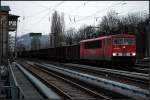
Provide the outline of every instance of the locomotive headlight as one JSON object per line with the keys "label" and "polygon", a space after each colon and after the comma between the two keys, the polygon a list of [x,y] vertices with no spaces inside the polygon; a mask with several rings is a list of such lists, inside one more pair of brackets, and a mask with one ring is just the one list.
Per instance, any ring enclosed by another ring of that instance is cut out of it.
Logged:
{"label": "locomotive headlight", "polygon": [[135,54],[137,53],[132,53],[133,56],[137,55]]}
{"label": "locomotive headlight", "polygon": [[111,54],[114,56],[116,56],[116,53]]}

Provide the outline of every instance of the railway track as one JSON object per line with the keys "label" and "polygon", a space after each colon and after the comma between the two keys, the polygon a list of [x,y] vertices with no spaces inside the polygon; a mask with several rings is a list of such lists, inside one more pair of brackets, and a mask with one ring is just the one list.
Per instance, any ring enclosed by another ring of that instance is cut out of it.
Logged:
{"label": "railway track", "polygon": [[[96,67],[85,65],[76,64],[70,63],[66,63],[68,64],[64,63],[49,62],[45,62],[48,63],[53,64],[57,66],[64,67],[62,68],[67,68],[73,70],[74,70],[85,73],[91,75],[93,75],[104,78],[111,80],[115,80],[119,82],[127,84],[136,86],[141,88],[148,89],[150,85],[149,76],[149,74],[142,73],[136,72],[119,70],[111,69]],[[39,62],[41,62],[40,60]]]}
{"label": "railway track", "polygon": [[135,65],[135,66],[145,68],[149,68],[150,62],[150,57],[146,57],[148,58],[141,59],[137,59]]}
{"label": "railway track", "polygon": [[74,64],[68,63],[69,64],[61,63],[53,63],[54,65],[69,69],[74,70],[85,73],[87,74],[96,76],[104,78],[111,80],[113,80],[123,83],[136,86],[141,88],[148,89],[150,84],[149,81],[149,75],[147,74],[132,72],[117,70],[103,68],[99,68],[85,65]]}
{"label": "railway track", "polygon": [[129,85],[122,83],[120,83],[113,81],[102,78],[96,77],[92,75],[81,73],[77,71],[70,70],[66,68],[62,68],[59,66],[56,67],[55,65],[47,64],[43,63],[39,62],[41,63],[34,62],[34,64],[40,67],[43,67],[44,69],[56,72],[58,72],[65,75],[72,77],[76,79],[77,78],[79,80],[84,81],[84,84],[82,85],[86,85],[88,83],[90,85],[92,84],[93,85],[97,87],[97,88],[95,88],[96,90],[100,90],[99,89],[98,88],[102,88],[100,89],[102,91],[107,90],[107,93],[110,93],[113,97],[115,94],[116,93],[120,93],[118,94],[116,95],[120,95],[120,98],[122,93],[122,98],[133,97],[131,98],[142,99],[147,99],[148,96],[149,98],[149,93],[147,89],[143,89],[135,86],[133,85]]}
{"label": "railway track", "polygon": [[150,69],[149,67],[145,68],[146,67],[142,68],[141,69],[141,65],[140,67],[136,66],[133,68],[136,72],[147,74],[149,74],[150,72],[149,68]]}
{"label": "railway track", "polygon": [[[103,92],[102,94],[106,94],[105,96],[109,97],[110,98],[129,98],[142,99],[147,100],[148,96],[149,98],[149,93],[147,89],[143,89],[135,86],[133,85],[129,85],[119,82],[120,83],[113,81],[111,81],[111,80],[99,77],[84,73],[77,71],[71,70],[67,68],[63,68],[57,65],[57,66],[53,64],[48,64],[40,62],[42,61],[34,62],[29,61],[27,62],[32,64],[30,65],[35,65],[42,68],[42,69],[46,69],[48,71],[56,73],[60,75],[61,74],[66,76],[62,76],[65,77],[72,77],[74,82],[78,80],[78,83],[80,80],[80,83],[84,86],[90,86],[90,87],[94,85],[96,91],[99,93],[98,89],[99,90],[101,91],[100,93]],[[118,95],[116,96],[113,95]]]}
{"label": "railway track", "polygon": [[60,75],[62,74],[59,74],[59,75],[53,72],[51,72],[42,68],[36,66],[30,63],[25,63],[21,62],[22,67],[23,66],[29,71],[37,77],[42,81],[46,83],[50,88],[52,88],[60,95],[65,99],[72,99],[70,100],[75,99],[109,99],[111,98],[104,95],[91,90],[80,85],[76,83],[71,80],[68,80],[65,76],[65,78]]}

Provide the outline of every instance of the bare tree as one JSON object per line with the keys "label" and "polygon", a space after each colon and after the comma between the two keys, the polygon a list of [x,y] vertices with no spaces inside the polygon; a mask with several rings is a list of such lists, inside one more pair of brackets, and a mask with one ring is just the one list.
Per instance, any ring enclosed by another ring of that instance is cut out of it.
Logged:
{"label": "bare tree", "polygon": [[143,58],[144,57],[149,56],[149,50],[148,52],[149,48],[149,44],[148,46],[149,42],[149,34],[148,30],[150,19],[148,18],[145,19],[145,20],[138,23],[136,30],[136,37],[137,43],[136,41],[137,45],[137,51],[139,55],[138,56],[139,58]]}
{"label": "bare tree", "polygon": [[57,47],[62,45],[63,39],[63,34],[65,26],[64,25],[64,18],[62,13],[62,16],[61,16],[56,12],[58,11],[55,11],[52,16],[51,32],[50,35],[51,39],[50,37],[51,40],[50,40],[53,44],[52,43],[52,47]]}
{"label": "bare tree", "polygon": [[96,31],[94,27],[90,25],[88,26],[84,26],[86,25],[82,26],[78,31],[78,34],[80,38],[81,41],[81,39],[85,39],[89,38],[94,35]]}
{"label": "bare tree", "polygon": [[131,33],[136,35],[136,39],[137,51],[137,57],[139,58],[143,58],[147,53],[148,55],[147,51],[148,45],[147,47],[148,41],[148,36],[146,30],[147,25],[148,27],[148,18],[150,17],[145,16],[144,13],[131,13],[124,17],[122,17],[121,22],[123,27],[122,29],[124,30],[121,30],[125,33]]}
{"label": "bare tree", "polygon": [[85,25],[81,27],[78,31],[74,28],[70,28],[70,29],[66,31],[65,37],[65,41],[67,45],[78,44],[81,40],[86,39],[92,37],[93,34],[94,36],[95,30],[96,29],[91,26],[85,26]]}
{"label": "bare tree", "polygon": [[86,26],[84,25],[80,27],[78,31],[79,36],[80,40],[87,38],[86,37],[86,35],[85,30],[84,30]]}
{"label": "bare tree", "polygon": [[108,13],[106,16],[102,17],[102,20],[98,26],[100,27],[99,31],[101,31],[105,33],[105,35],[107,35],[111,34],[112,31],[114,31],[114,29],[118,27],[118,24],[120,20],[119,21],[118,13],[116,11],[112,10],[109,12]]}
{"label": "bare tree", "polygon": [[76,32],[75,28],[71,28],[65,32],[65,41],[67,45],[72,45],[74,41],[72,40],[74,40],[74,36],[76,33]]}
{"label": "bare tree", "polygon": [[60,35],[60,39],[61,45],[62,46],[65,41],[64,40],[65,28],[64,13],[61,13],[60,21],[61,25],[60,23],[61,27],[61,31],[62,30]]}
{"label": "bare tree", "polygon": [[149,35],[147,31],[149,26],[149,15],[145,13],[141,12],[128,14],[127,16],[118,17],[118,14],[114,11],[110,11],[106,16],[102,17],[102,21],[100,22],[98,26],[100,27],[98,31],[97,32],[101,33],[105,33],[101,35],[109,35],[114,33],[116,34],[120,34],[122,33],[127,34],[125,33],[130,34],[128,33],[135,34],[136,36],[137,53],[137,55],[138,58],[142,58],[146,56],[149,56],[149,51],[148,53],[149,47],[148,49],[149,45],[148,47],[149,39]]}

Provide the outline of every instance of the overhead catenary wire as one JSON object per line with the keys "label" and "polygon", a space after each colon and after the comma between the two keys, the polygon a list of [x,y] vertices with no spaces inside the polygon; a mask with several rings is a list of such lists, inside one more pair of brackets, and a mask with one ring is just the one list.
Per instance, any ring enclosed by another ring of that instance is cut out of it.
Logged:
{"label": "overhead catenary wire", "polygon": [[[51,11],[55,11],[60,5],[64,3],[64,1],[62,1],[60,2],[53,7],[53,9],[50,8],[39,4],[36,5],[40,5],[38,6],[45,8],[48,10],[52,9],[51,10]],[[63,11],[63,13],[67,15],[72,16],[85,17],[80,15],[70,14],[68,13]],[[78,8],[81,6],[81,5],[77,7]],[[77,10],[77,9],[73,9],[76,10]],[[87,2],[88,2],[88,1],[87,0]],[[85,5],[85,2],[84,3]],[[82,5],[83,5],[83,4],[82,3]]]}
{"label": "overhead catenary wire", "polygon": [[[53,11],[59,6],[63,3],[65,2],[63,1],[59,3],[54,6],[55,7],[51,9],[51,8],[44,6],[40,4],[37,4],[36,2],[36,5],[41,7],[45,9],[43,10],[42,10],[30,16],[26,16],[26,19],[28,19],[39,16],[41,14],[45,11],[49,10]],[[35,3],[35,2],[33,3],[34,5]]]}
{"label": "overhead catenary wire", "polygon": [[84,17],[78,20],[75,21],[78,22],[86,19],[94,16],[97,14],[107,10],[107,9],[112,8],[112,7],[122,3],[122,1],[118,3],[117,2],[114,6],[114,4],[101,10],[99,10],[94,13]]}
{"label": "overhead catenary wire", "polygon": [[76,11],[83,6],[87,5],[85,4],[89,2],[87,1],[85,2],[71,10],[68,12],[74,12],[76,9]]}
{"label": "overhead catenary wire", "polygon": [[[110,8],[119,4],[124,4],[124,1],[122,1],[118,3],[117,2],[114,6],[114,4],[104,9],[97,11],[94,13],[90,15],[86,16],[82,16],[73,14],[68,14],[70,13],[63,12],[64,14],[69,15],[69,18],[70,22],[72,21],[70,20],[72,15],[74,22],[79,22],[83,20],[87,20],[85,19],[95,16],[97,13],[105,11],[105,10]],[[78,20],[76,20],[76,17],[84,17]],[[58,5],[62,4],[64,1],[63,1],[58,4]],[[75,10],[79,10],[77,9],[72,9],[71,11]],[[75,8],[80,8],[81,5],[77,7]],[[100,17],[96,17],[96,19],[98,18]],[[85,1],[84,4],[85,6]],[[82,5],[83,5],[83,4],[82,3]],[[54,10],[54,9],[53,8],[53,10]]]}
{"label": "overhead catenary wire", "polygon": [[49,10],[48,13],[45,14],[40,18],[41,19],[32,24],[29,25],[33,26],[34,24],[34,28],[37,24],[38,26],[40,22],[44,20],[44,18],[48,16],[49,14]]}
{"label": "overhead catenary wire", "polygon": [[45,10],[38,11],[40,12],[34,13],[34,14],[30,16],[26,16],[26,19],[31,19],[37,17],[42,14],[46,11],[48,10],[43,9]]}
{"label": "overhead catenary wire", "polygon": [[[70,24],[74,24],[81,21],[86,20],[89,18],[90,18],[97,15],[97,14],[107,10],[108,9],[109,9],[115,6],[120,4],[124,4],[126,2],[121,1],[121,2],[113,4],[101,10],[99,10],[95,12],[94,13],[87,16],[85,16],[82,18],[78,20],[75,20],[74,23],[73,22],[69,24],[70,26]],[[94,17],[98,20],[99,17]],[[74,19],[76,19],[75,17]]]}
{"label": "overhead catenary wire", "polygon": [[[64,3],[64,1],[62,1],[55,5],[52,9],[48,7],[42,5],[34,2],[33,4],[36,4],[37,6],[40,6],[40,7],[44,8],[44,10],[42,10],[30,16],[26,16],[26,19],[32,19],[32,18],[38,17],[40,15],[45,12],[46,10],[55,11],[60,5]],[[84,16],[80,16],[80,15],[73,15],[73,14],[69,14],[69,13],[63,12],[64,14],[75,17],[76,16],[76,17],[84,17]],[[85,2],[84,2],[84,5],[85,5]],[[76,9],[74,9],[75,11]],[[78,7],[79,8],[79,6]],[[45,10],[45,9],[47,9]],[[83,5],[83,4],[82,4]],[[81,5],[80,6],[81,6]],[[74,18],[75,19],[75,18]]]}
{"label": "overhead catenary wire", "polygon": [[[84,17],[84,16],[72,14],[66,13],[68,12],[63,12],[64,14],[69,16],[69,19],[71,23],[72,21],[73,20],[74,20],[75,23],[75,17]],[[69,11],[70,12],[72,13],[73,12],[76,10],[76,11],[83,6],[85,6],[88,2],[89,1],[85,2],[78,6]],[[74,18],[72,19],[71,20],[71,16]]]}
{"label": "overhead catenary wire", "polygon": [[[140,12],[136,10],[138,9],[134,9],[132,8],[128,10],[132,12],[129,13],[129,12],[122,11],[121,13],[122,15],[126,15],[131,13],[135,13]],[[146,5],[142,7],[144,8],[143,9],[147,8],[147,5]],[[141,12],[142,12],[142,11],[141,10]],[[122,12],[123,12],[123,13],[122,14]]]}
{"label": "overhead catenary wire", "polygon": [[[36,22],[32,24],[31,23],[32,27],[34,24],[34,26],[39,25],[40,22],[43,21],[46,16],[50,16],[49,15],[51,11],[56,11],[54,10],[60,6],[60,5],[64,3],[64,1],[60,1],[62,2],[57,3],[52,9],[47,7],[48,10],[44,10],[49,12],[47,13],[43,16],[42,15],[41,19]],[[45,6],[45,8],[46,8],[46,7]]]}
{"label": "overhead catenary wire", "polygon": [[[106,10],[112,8],[113,6],[119,5],[120,3],[123,3],[123,2],[120,2],[119,3],[118,2],[110,6],[109,6],[109,8],[105,8],[106,9],[98,10],[98,11],[96,11],[95,13],[93,13],[87,16],[73,15],[65,12],[65,11],[64,14],[68,14],[69,16],[71,16],[71,20],[72,20],[72,25],[73,23],[79,22],[84,20],[87,20],[88,18],[90,18],[94,16],[95,20],[98,20],[99,16],[98,15],[100,13],[103,12],[103,10],[105,11]],[[50,8],[42,5],[42,4],[41,7],[46,8],[47,10],[50,10],[50,11],[55,11],[60,5],[64,3],[64,1],[62,1],[56,4],[53,8]],[[82,4],[81,8],[84,5]],[[43,21],[40,19],[41,21],[39,21],[39,22]],[[37,13],[38,16],[40,15]],[[46,11],[46,10],[43,10],[43,11]],[[41,11],[43,13],[42,10]],[[33,16],[31,16],[33,18]],[[78,19],[79,17],[80,19]],[[40,5],[39,5],[40,6]],[[79,7],[79,6],[78,6]],[[72,9],[73,10],[73,9]],[[77,10],[78,10],[78,9]],[[80,17],[81,17],[81,18]],[[82,17],[83,17],[83,18]],[[44,18],[43,18],[44,19]]]}
{"label": "overhead catenary wire", "polygon": [[49,7],[47,7],[38,3],[36,3],[35,0],[33,4],[37,6],[42,8],[49,9]]}
{"label": "overhead catenary wire", "polygon": [[[52,11],[56,10],[54,9],[56,8],[64,2],[65,1],[61,2],[55,5],[54,8],[51,9],[51,8],[38,4],[37,5],[45,9],[43,10],[42,10],[33,14],[34,15],[27,16],[24,18],[28,19],[32,18],[37,17],[43,13],[48,10]],[[34,2],[33,4],[35,4]]]}
{"label": "overhead catenary wire", "polygon": [[55,6],[53,9],[53,10],[57,9],[60,5],[64,3],[64,1],[62,1],[57,4]]}

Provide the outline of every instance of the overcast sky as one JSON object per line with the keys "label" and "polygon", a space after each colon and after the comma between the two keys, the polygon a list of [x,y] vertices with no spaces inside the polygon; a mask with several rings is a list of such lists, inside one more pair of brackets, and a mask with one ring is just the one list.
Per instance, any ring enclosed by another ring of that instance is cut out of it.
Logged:
{"label": "overcast sky", "polygon": [[101,18],[107,14],[109,10],[114,10],[119,13],[118,14],[119,16],[123,16],[129,14],[127,13],[140,12],[149,13],[149,1],[2,1],[2,6],[8,5],[10,8],[11,9],[10,14],[20,15],[18,16],[20,16],[18,24],[18,34],[19,36],[30,32],[40,32],[44,34],[49,34],[50,32],[51,19],[52,13],[56,10],[60,13],[64,12],[65,24],[65,28],[68,29],[71,27],[75,27],[77,29],[82,26],[85,25],[97,25],[97,23],[101,21]]}

